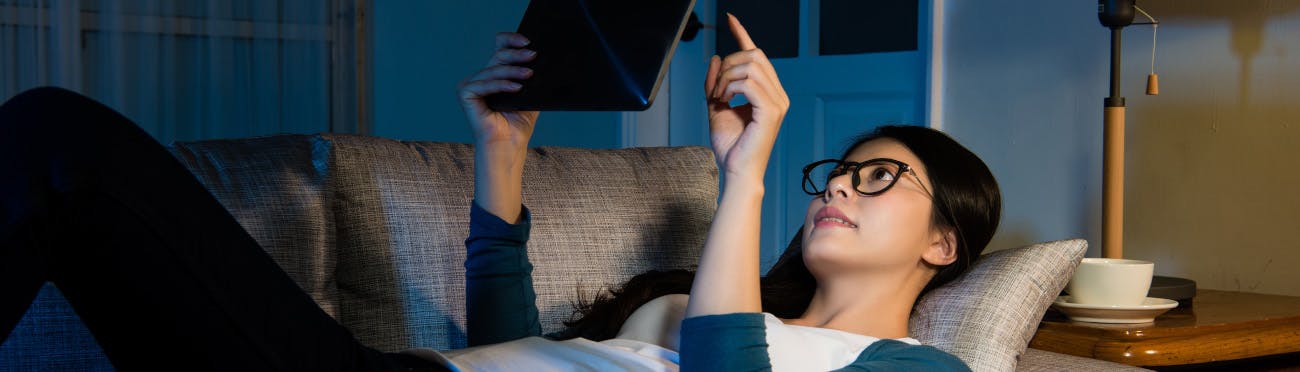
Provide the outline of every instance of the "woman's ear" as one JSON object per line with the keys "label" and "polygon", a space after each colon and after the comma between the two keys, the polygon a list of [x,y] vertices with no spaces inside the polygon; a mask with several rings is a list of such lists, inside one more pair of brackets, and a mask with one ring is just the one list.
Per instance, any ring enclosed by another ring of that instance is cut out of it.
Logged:
{"label": "woman's ear", "polygon": [[940,228],[933,233],[932,242],[921,257],[929,264],[937,266],[944,266],[955,262],[958,254],[955,230],[951,228]]}

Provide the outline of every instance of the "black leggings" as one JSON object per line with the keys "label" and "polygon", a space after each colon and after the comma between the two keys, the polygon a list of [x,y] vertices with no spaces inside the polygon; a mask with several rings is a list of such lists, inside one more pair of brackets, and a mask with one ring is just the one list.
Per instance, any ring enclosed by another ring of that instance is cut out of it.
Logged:
{"label": "black leggings", "polygon": [[355,370],[360,371],[438,369],[410,356],[376,351],[359,343],[348,330],[323,311],[264,251],[202,185],[166,149],[122,115],[82,95],[56,88],[40,88],[17,95],[0,107],[0,289],[0,342],[23,316],[45,281],[52,282],[61,290],[117,368],[127,370]]}

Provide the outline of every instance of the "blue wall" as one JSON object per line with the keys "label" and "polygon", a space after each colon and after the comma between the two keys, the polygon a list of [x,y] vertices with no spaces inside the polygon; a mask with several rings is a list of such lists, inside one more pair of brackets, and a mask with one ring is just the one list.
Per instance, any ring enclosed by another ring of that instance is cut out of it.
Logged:
{"label": "blue wall", "polygon": [[[473,138],[455,93],[457,83],[482,68],[494,50],[493,40],[496,32],[515,30],[527,6],[528,0],[425,1],[403,0],[372,1],[372,79],[373,85],[371,134],[396,139],[460,142],[472,142]],[[614,148],[620,145],[620,112],[545,112],[541,116],[531,144],[535,146],[567,146],[593,148]]]}
{"label": "blue wall", "polygon": [[[1300,273],[1289,266],[1300,261],[1300,212],[1300,172],[1300,107],[1293,102],[1300,93],[1300,3],[1259,0],[1219,1],[1143,0],[1139,5],[1160,21],[1156,68],[1162,85],[1159,96],[1144,96],[1145,75],[1151,70],[1151,28],[1136,26],[1124,29],[1122,93],[1127,99],[1124,257],[1154,261],[1156,274],[1194,279],[1200,288],[1300,296]],[[1037,241],[1082,237],[1090,241],[1088,257],[1100,257],[1102,181],[1102,98],[1107,95],[1109,67],[1109,31],[1100,25],[1092,2],[990,0],[977,2],[949,1],[946,11],[944,128],[982,157],[997,176],[1004,197],[1003,222],[990,248],[1010,247]]]}
{"label": "blue wall", "polygon": [[[1098,257],[1100,231],[1102,99],[1107,93],[1109,32],[1097,22],[1095,2],[1043,2],[1030,5],[1000,0],[992,3],[949,2],[946,11],[943,129],[977,153],[989,166],[999,182],[1004,200],[1002,224],[989,248],[1005,248],[1045,240],[1085,238],[1090,241],[1090,257]],[[1150,41],[1149,29],[1127,31],[1132,47],[1125,52],[1133,61],[1148,57],[1150,50],[1137,46],[1137,40]],[[1137,89],[1143,76],[1132,72],[1124,83]],[[1000,17],[1018,20],[1014,22],[991,22]]]}

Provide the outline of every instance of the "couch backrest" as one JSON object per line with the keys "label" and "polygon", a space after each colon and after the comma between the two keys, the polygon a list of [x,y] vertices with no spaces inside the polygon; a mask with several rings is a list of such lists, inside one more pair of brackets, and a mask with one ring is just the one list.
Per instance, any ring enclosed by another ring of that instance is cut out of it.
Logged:
{"label": "couch backrest", "polygon": [[337,255],[334,212],[328,183],[329,167],[325,161],[331,152],[330,143],[317,136],[299,135],[284,135],[241,139],[174,143],[171,147],[172,152],[241,224],[293,279],[318,302],[328,314],[337,315],[338,293],[334,277]]}
{"label": "couch backrest", "polygon": [[[473,187],[473,147],[462,144],[426,142],[403,142],[370,137],[331,135],[320,138],[333,143],[329,164],[338,252],[339,319],[365,343],[386,351],[417,345],[446,349],[465,346],[464,279],[464,246]],[[524,203],[533,213],[533,227],[529,247],[544,332],[558,331],[571,314],[580,289],[589,295],[605,286],[621,283],[631,276],[652,269],[686,268],[695,266],[717,201],[718,179],[711,152],[700,147],[593,150],[544,147],[530,150],[524,173]]]}
{"label": "couch backrest", "polygon": [[[466,144],[400,141],[364,136],[321,134],[175,143],[172,151],[300,286],[365,344],[388,352],[414,346],[447,349],[465,347],[464,260],[473,177],[473,147]],[[560,330],[580,292],[588,295],[650,269],[690,268],[695,265],[717,202],[718,176],[711,151],[702,147],[643,148],[602,150],[544,147],[530,150],[525,171],[524,202],[534,215],[529,247],[544,333]],[[93,345],[93,341],[54,287],[48,285],[0,353],[33,351],[25,346]],[[101,351],[84,348],[80,350],[46,350],[56,358],[73,358],[63,365],[44,357],[41,366],[105,366]]]}
{"label": "couch backrest", "polygon": [[[473,146],[458,143],[406,142],[374,137],[326,134],[313,136],[290,135],[263,138],[174,144],[174,152],[290,274],[330,314],[352,330],[362,342],[382,350],[398,350],[416,345],[444,349],[465,347],[464,241],[468,233],[468,214],[473,194]],[[530,150],[525,170],[524,201],[534,215],[529,251],[535,266],[534,279],[544,332],[558,331],[571,314],[580,290],[587,295],[650,269],[686,268],[695,266],[717,199],[717,172],[709,150],[699,147],[593,150],[543,147]]]}

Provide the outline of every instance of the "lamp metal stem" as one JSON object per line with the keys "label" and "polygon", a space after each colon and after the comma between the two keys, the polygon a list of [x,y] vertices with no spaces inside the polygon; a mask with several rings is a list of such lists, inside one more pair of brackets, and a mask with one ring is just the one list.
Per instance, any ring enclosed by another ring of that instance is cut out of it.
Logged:
{"label": "lamp metal stem", "polygon": [[1121,77],[1121,59],[1122,27],[1111,28],[1111,48],[1110,71],[1110,98],[1120,98],[1119,106],[1124,106],[1122,99],[1122,95],[1120,91]]}

